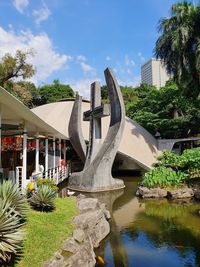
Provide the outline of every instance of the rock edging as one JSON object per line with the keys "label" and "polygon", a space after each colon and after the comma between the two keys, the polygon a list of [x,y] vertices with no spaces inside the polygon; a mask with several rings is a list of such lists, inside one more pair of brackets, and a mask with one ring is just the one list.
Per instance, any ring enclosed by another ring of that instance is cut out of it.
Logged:
{"label": "rock edging", "polygon": [[109,234],[110,230],[110,226],[108,220],[110,217],[110,212],[106,209],[105,204],[100,203],[97,198],[87,198],[83,195],[79,195],[76,199],[79,213],[80,214],[74,217],[73,222],[76,226],[71,237],[70,237],[64,242],[61,250],[55,253],[54,258],[47,262],[42,266],[47,267],[64,267],[62,266],[71,267],[94,267],[96,263],[94,248],[98,247],[101,241]]}
{"label": "rock edging", "polygon": [[180,199],[191,198],[196,197],[198,193],[194,191],[194,189],[187,187],[189,186],[184,186],[180,188],[168,190],[166,190],[162,188],[148,188],[143,186],[139,186],[137,192],[136,191],[136,196],[144,198],[163,198],[176,199]]}

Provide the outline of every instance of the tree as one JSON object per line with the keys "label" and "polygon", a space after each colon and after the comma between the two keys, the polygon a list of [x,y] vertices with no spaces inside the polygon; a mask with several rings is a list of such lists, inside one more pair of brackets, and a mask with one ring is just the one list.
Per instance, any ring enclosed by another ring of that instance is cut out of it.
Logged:
{"label": "tree", "polygon": [[183,95],[177,85],[171,81],[169,81],[166,86],[158,90],[151,90],[147,93],[145,97],[139,97],[137,102],[129,106],[127,110],[127,116],[135,120],[150,132],[155,135],[157,131],[161,134],[161,137],[166,138],[171,138],[188,137],[188,134],[195,134],[199,132],[200,122],[200,100],[194,100]]}
{"label": "tree", "polygon": [[47,84],[43,86],[38,89],[38,103],[41,104],[45,104],[55,102],[62,99],[67,98],[74,98],[75,96],[75,94],[73,90],[69,85],[62,84],[58,81],[60,80],[55,80],[54,79],[53,84]]}
{"label": "tree", "polygon": [[6,82],[14,78],[24,78],[22,79],[30,78],[34,75],[35,71],[32,65],[27,63],[27,58],[29,55],[33,55],[31,51],[27,52],[23,52],[19,50],[18,50],[15,55],[16,56],[13,56],[8,53],[1,59],[0,64],[0,84],[1,86],[5,86]]}
{"label": "tree", "polygon": [[183,91],[188,95],[196,98],[199,94],[200,88],[200,6],[198,5],[196,6],[186,1],[178,3],[171,6],[171,17],[162,19],[159,23],[159,31],[161,34],[156,43],[155,50],[155,56],[163,61],[169,73],[173,75],[174,79],[178,85],[182,87]]}

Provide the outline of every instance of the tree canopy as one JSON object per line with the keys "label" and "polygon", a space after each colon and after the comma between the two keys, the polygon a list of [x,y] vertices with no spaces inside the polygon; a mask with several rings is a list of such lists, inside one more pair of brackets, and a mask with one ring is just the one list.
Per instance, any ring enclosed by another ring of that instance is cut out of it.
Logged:
{"label": "tree canopy", "polygon": [[38,93],[37,99],[40,105],[41,104],[45,104],[55,102],[62,99],[67,98],[73,98],[75,97],[75,93],[72,88],[68,85],[62,84],[58,81],[60,80],[54,80],[52,84],[47,84],[42,86],[38,88],[38,90],[37,95]]}
{"label": "tree canopy", "polygon": [[155,51],[155,56],[163,61],[169,73],[173,74],[174,79],[176,82],[182,89],[185,94],[189,96],[196,97],[199,95],[200,89],[200,5],[195,6],[190,2],[184,1],[172,5],[171,10],[171,17],[160,20],[158,30],[159,28],[160,36],[156,42]]}

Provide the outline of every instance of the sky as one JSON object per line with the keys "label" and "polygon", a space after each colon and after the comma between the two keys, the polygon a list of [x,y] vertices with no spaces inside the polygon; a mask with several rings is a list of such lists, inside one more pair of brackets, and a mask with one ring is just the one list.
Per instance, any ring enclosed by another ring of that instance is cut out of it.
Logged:
{"label": "sky", "polygon": [[63,83],[69,84],[73,89],[88,99],[90,89],[90,84],[96,80],[100,81],[102,85],[105,84],[104,71],[106,67],[111,67],[120,85],[137,86],[140,82],[140,72],[141,66],[149,59],[153,57],[153,51],[158,34],[157,27],[159,19],[170,15],[170,7],[176,0],[0,0],[0,58],[8,52],[14,55],[17,49],[25,51],[33,50],[34,57],[29,56],[28,60],[36,69],[36,75],[31,79],[38,86],[48,83],[52,83],[57,78]]}

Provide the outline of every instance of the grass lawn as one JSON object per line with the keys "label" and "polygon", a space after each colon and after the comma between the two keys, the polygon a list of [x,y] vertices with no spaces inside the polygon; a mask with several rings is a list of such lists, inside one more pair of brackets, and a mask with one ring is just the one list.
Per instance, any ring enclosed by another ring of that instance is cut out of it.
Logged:
{"label": "grass lawn", "polygon": [[14,267],[40,267],[46,261],[51,258],[58,249],[61,248],[63,240],[67,239],[67,238],[72,232],[73,226],[71,221],[73,216],[77,214],[77,211],[75,199],[72,197],[67,198],[56,198],[56,210],[48,213],[40,212],[29,209],[27,218],[26,231],[26,238],[24,242],[23,254],[20,259],[15,263]]}

